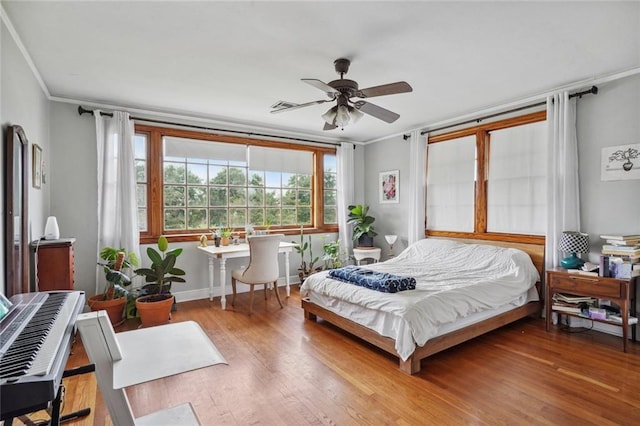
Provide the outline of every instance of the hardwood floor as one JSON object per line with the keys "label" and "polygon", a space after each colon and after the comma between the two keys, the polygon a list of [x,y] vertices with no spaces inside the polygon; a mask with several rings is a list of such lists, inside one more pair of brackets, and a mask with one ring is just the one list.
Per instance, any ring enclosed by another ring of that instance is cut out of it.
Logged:
{"label": "hardwood floor", "polygon": [[[199,370],[130,388],[127,392],[135,414],[139,416],[169,406],[191,401],[204,425],[238,424],[295,425],[311,424],[338,425],[496,424],[523,425],[538,424],[587,425],[638,424],[640,420],[640,343],[630,343],[628,353],[623,353],[620,338],[593,331],[578,333],[563,332],[556,327],[546,334],[543,319],[525,319],[423,360],[421,373],[410,377],[397,369],[397,359],[321,321],[317,323],[304,321],[298,291],[295,286],[282,311],[272,294],[266,304],[259,290],[256,296],[253,316],[247,316],[248,294],[240,294],[235,310],[221,311],[218,299],[181,303],[172,321],[195,320],[200,324],[229,363]],[[66,411],[89,406],[93,408],[89,416],[70,425],[111,424],[92,374],[70,379],[66,384]],[[88,361],[78,341],[69,362],[70,366],[83,365]],[[123,327],[134,328],[138,325],[133,321]],[[149,353],[149,362],[153,364],[154,354]]]}

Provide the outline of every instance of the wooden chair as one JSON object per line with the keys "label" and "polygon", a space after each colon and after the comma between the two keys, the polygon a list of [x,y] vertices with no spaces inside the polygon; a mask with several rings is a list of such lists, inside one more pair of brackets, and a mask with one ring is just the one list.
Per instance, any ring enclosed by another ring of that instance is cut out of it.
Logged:
{"label": "wooden chair", "polygon": [[277,280],[279,276],[279,265],[278,256],[280,243],[284,236],[283,234],[274,234],[272,235],[266,235],[252,236],[248,238],[250,253],[250,258],[248,267],[242,271],[242,269],[232,270],[232,280],[231,278],[233,294],[231,305],[235,307],[236,289],[236,281],[248,284],[250,288],[249,315],[251,315],[254,295],[254,286],[263,284],[265,288],[265,301],[269,285],[272,284],[276,297],[281,308],[283,307],[278,291]]}

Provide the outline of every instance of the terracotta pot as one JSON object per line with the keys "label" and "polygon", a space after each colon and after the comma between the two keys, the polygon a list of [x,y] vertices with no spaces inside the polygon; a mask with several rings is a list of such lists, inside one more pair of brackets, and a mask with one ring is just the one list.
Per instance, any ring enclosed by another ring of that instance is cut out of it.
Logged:
{"label": "terracotta pot", "polygon": [[103,293],[98,295],[92,296],[88,299],[88,304],[91,310],[94,311],[104,310],[106,311],[111,323],[114,327],[122,324],[125,320],[123,315],[126,302],[126,298],[122,297],[114,299],[109,299],[105,300]]}
{"label": "terracotta pot", "polygon": [[221,240],[221,245],[224,246],[228,246],[230,243],[230,238],[228,237],[222,237]]}
{"label": "terracotta pot", "polygon": [[174,296],[169,294],[165,294],[163,295],[151,295],[139,297],[136,301],[136,307],[142,323],[142,327],[147,327],[165,324],[169,322],[171,318],[170,314],[174,300]]}

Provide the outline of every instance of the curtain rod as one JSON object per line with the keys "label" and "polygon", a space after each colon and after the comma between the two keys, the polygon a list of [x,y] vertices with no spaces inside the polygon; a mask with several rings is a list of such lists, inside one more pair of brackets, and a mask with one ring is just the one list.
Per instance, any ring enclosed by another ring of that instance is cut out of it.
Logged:
{"label": "curtain rod", "polygon": [[[268,134],[256,133],[244,131],[233,130],[214,128],[203,126],[179,123],[167,121],[130,116],[130,120],[135,120],[167,125],[179,126],[203,130],[241,134],[249,136],[256,136],[290,140],[302,142],[305,142],[335,146],[340,146],[340,143],[325,142],[293,137],[272,135]],[[78,115],[89,114],[94,115],[94,110],[86,109],[80,105],[78,108]],[[113,113],[105,112],[101,111],[100,114],[106,116],[113,117]]]}
{"label": "curtain rod", "polygon": [[[423,131],[421,131],[421,135],[450,128],[472,123],[478,123],[481,121],[491,118],[540,106],[545,105],[547,101],[542,101],[540,102],[496,113],[487,115],[477,118],[468,120],[461,122]],[[589,89],[581,92],[577,92],[569,95],[569,99],[576,97],[581,98],[585,95],[592,94],[597,95],[598,91],[597,86],[593,86]],[[402,139],[408,140],[411,135],[404,134]]]}

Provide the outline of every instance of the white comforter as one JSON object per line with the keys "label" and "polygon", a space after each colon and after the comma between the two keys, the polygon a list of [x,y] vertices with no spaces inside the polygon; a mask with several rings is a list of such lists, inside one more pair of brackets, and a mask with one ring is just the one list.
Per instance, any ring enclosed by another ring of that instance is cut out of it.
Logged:
{"label": "white comforter", "polygon": [[[527,297],[529,291],[539,279],[539,275],[528,255],[520,250],[477,244],[464,244],[448,240],[424,239],[413,244],[398,256],[385,262],[369,265],[369,269],[414,277],[417,283],[416,289],[389,294],[334,280],[328,277],[328,270],[309,276],[301,287],[301,296],[310,296],[311,300],[338,314],[344,308],[349,318],[386,336],[394,338],[399,356],[406,361],[417,345],[422,346],[431,338],[437,335],[439,327],[474,313],[498,308],[507,305],[519,306],[532,299]],[[355,305],[366,309],[352,309]]]}

